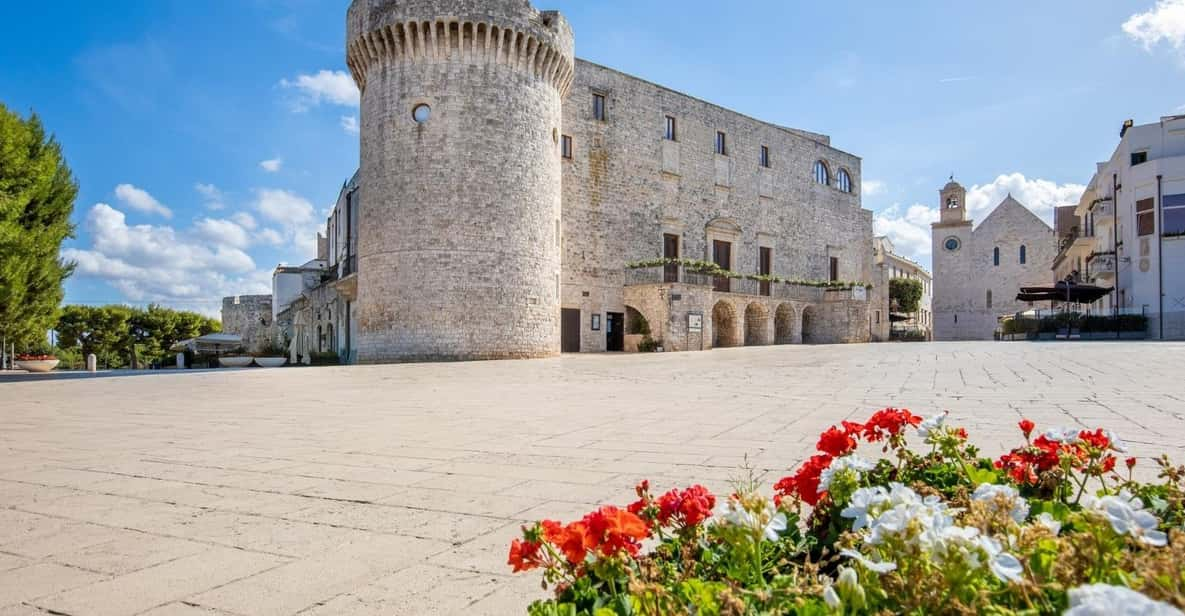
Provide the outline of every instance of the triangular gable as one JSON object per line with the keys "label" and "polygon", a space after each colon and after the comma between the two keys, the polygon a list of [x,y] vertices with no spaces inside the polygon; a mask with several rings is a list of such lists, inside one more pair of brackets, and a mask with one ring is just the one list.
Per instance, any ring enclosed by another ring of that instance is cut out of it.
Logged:
{"label": "triangular gable", "polygon": [[978,231],[990,222],[993,222],[995,218],[1002,216],[1007,212],[1018,210],[1022,212],[1042,227],[1051,234],[1055,231],[1044,220],[1010,195],[1003,199],[988,215],[973,228],[973,233]]}

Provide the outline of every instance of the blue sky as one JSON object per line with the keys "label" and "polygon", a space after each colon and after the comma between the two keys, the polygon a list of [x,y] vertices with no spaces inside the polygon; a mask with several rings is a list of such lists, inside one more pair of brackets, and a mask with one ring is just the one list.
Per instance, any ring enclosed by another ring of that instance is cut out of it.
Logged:
{"label": "blue sky", "polygon": [[[891,235],[901,252],[929,265],[929,224],[940,187],[951,173],[971,190],[969,206],[980,218],[1009,191],[1043,216],[1055,205],[1076,200],[1096,161],[1110,156],[1124,118],[1145,122],[1185,110],[1185,0],[938,2],[908,3],[666,0],[536,0],[536,7],[563,10],[577,33],[577,55],[769,121],[831,135],[835,146],[863,157],[864,207],[877,211],[877,231]],[[116,2],[10,3],[0,24],[0,101],[22,114],[34,109],[60,141],[81,186],[75,213],[78,235],[63,252],[80,266],[67,285],[67,302],[160,302],[216,313],[222,294],[267,292],[272,268],[312,257],[312,237],[358,159],[356,93],[343,73],[345,1],[279,0],[123,0]]]}

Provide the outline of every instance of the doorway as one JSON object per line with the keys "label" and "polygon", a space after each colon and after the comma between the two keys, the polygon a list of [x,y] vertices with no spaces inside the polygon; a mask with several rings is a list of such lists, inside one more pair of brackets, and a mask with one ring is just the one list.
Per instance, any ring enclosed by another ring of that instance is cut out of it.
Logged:
{"label": "doorway", "polygon": [[[664,259],[679,259],[679,236],[672,234],[664,234]],[[679,265],[671,262],[664,265],[664,283],[675,283],[679,282]]]}
{"label": "doorway", "polygon": [[561,352],[566,353],[576,353],[580,352],[580,341],[581,313],[581,309],[573,309],[563,308],[561,311]]}
{"label": "doorway", "polygon": [[607,312],[606,315],[606,350],[610,352],[620,352],[624,350],[624,313]]}
{"label": "doorway", "polygon": [[[713,240],[713,262],[723,270],[731,270],[731,243],[719,240]],[[730,278],[723,276],[719,276],[714,279],[714,290],[720,292],[730,292]]]}

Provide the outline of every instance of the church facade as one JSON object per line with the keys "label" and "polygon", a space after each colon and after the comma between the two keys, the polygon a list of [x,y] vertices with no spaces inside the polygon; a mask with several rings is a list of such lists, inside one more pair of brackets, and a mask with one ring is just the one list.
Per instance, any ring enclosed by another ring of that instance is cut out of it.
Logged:
{"label": "church facade", "polygon": [[1055,231],[1039,217],[1009,194],[978,226],[968,215],[966,208],[966,190],[953,180],[940,190],[940,220],[932,225],[933,285],[933,340],[991,340],[997,330],[1000,318],[1031,309],[1030,303],[1017,301],[1016,296],[1021,286],[1049,285],[1052,281],[1052,264],[1057,252]]}

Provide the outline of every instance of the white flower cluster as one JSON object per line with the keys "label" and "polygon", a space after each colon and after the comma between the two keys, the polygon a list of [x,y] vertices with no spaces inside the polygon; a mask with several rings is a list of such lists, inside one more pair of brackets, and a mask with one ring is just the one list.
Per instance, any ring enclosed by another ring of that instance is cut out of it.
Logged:
{"label": "white flower cluster", "polygon": [[990,484],[985,483],[978,486],[972,495],[972,500],[981,502],[985,502],[993,505],[1002,501],[1009,503],[1009,516],[1018,524],[1023,524],[1028,516],[1030,509],[1029,505],[1025,499],[1019,495],[1018,491],[1013,486]]}
{"label": "white flower cluster", "polygon": [[[1016,557],[1003,551],[998,541],[975,528],[958,526],[953,517],[959,510],[950,509],[938,496],[933,495],[923,498],[911,489],[899,483],[892,483],[887,491],[884,487],[862,488],[854,493],[847,507],[841,511],[841,516],[853,520],[853,532],[868,528],[865,545],[880,546],[896,539],[926,555],[939,564],[961,561],[971,568],[979,568],[985,564],[1000,580],[1019,581],[1023,574],[1023,567]],[[896,564],[872,561],[852,550],[844,550],[843,554],[857,560],[870,570],[882,572],[894,569]]]}
{"label": "white flower cluster", "polygon": [[875,468],[875,464],[862,458],[855,454],[851,454],[834,459],[829,466],[821,472],[818,493],[822,493],[828,490],[833,480],[838,473],[849,471],[855,473],[858,479],[859,473],[871,471]]}
{"label": "white flower cluster", "polygon": [[928,437],[932,433],[936,432],[943,425],[949,414],[949,410],[940,414],[931,417],[921,422],[916,429],[919,435],[924,438]]}
{"label": "white flower cluster", "polygon": [[1095,510],[1106,518],[1116,533],[1122,535],[1129,535],[1148,545],[1159,547],[1167,545],[1167,534],[1157,529],[1161,523],[1156,516],[1145,509],[1142,500],[1123,489],[1119,494],[1100,497],[1087,496],[1083,501],[1084,508]]}
{"label": "white flower cluster", "polygon": [[763,538],[769,541],[777,541],[781,533],[787,529],[787,518],[784,513],[776,511],[773,504],[768,501],[764,501],[765,510],[756,513],[748,510],[737,499],[731,498],[719,503],[713,513],[712,522],[718,524],[727,524],[747,529],[756,532],[760,532]]}
{"label": "white flower cluster", "polygon": [[1062,616],[1183,616],[1182,612],[1173,606],[1163,602],[1155,601],[1140,593],[1127,587],[1102,584],[1091,584],[1068,590],[1069,608]]}

